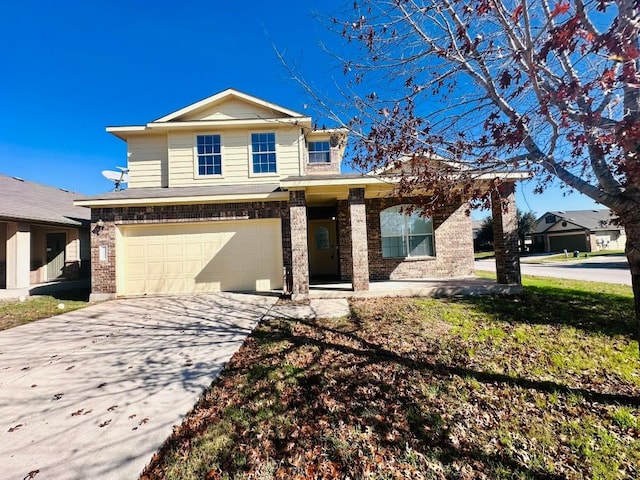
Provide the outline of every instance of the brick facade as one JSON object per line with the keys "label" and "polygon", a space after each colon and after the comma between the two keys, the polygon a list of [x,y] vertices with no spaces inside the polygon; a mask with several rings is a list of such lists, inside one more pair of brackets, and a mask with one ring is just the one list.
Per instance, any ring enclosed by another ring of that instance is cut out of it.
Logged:
{"label": "brick facade", "polygon": [[[369,290],[369,280],[424,278],[446,278],[472,275],[474,270],[473,250],[470,218],[465,213],[465,203],[434,215],[434,244],[436,255],[430,258],[384,259],[382,255],[380,228],[380,212],[386,208],[408,202],[397,198],[364,199],[364,188],[350,189],[348,200],[338,200],[336,209],[340,275],[343,281],[352,281],[354,290]],[[91,243],[92,294],[97,298],[101,296],[114,296],[116,292],[116,234],[118,225],[202,222],[249,219],[281,218],[283,262],[287,274],[286,289],[294,295],[303,296],[309,292],[309,277],[307,225],[308,215],[305,191],[289,191],[290,201],[126,207],[92,209]],[[106,259],[99,261],[101,247],[106,247]],[[103,227],[98,227],[97,221],[102,219]]]}
{"label": "brick facade", "polygon": [[[116,291],[116,225],[223,221],[247,219],[281,218],[283,261],[286,272],[291,273],[291,233],[288,202],[248,202],[244,203],[205,204],[158,206],[104,208],[92,208],[91,231],[91,262],[92,294],[103,295],[114,295]],[[100,247],[106,247],[106,260],[100,261]],[[97,221],[102,219],[103,227],[98,227]]]}
{"label": "brick facade", "polygon": [[[466,215],[466,203],[451,207],[448,211],[440,211],[433,217],[435,258],[383,258],[382,253],[380,218],[380,212],[387,208],[409,202],[398,198],[366,199],[367,237],[369,278],[373,280],[424,278],[447,278],[473,275],[474,269],[473,244],[470,217]],[[348,203],[342,200],[338,205],[338,224],[341,270],[341,280],[351,282],[351,241],[348,220],[349,216]]]}

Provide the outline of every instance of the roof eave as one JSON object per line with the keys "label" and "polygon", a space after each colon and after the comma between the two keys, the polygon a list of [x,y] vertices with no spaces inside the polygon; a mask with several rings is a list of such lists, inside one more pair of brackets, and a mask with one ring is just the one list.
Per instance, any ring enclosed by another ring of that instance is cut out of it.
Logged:
{"label": "roof eave", "polygon": [[170,197],[158,197],[128,198],[119,199],[115,198],[98,198],[78,200],[74,201],[74,205],[93,208],[100,207],[136,206],[157,205],[171,205],[201,203],[228,203],[254,201],[279,201],[288,200],[289,196],[286,192],[278,192],[242,194],[212,195],[193,195],[183,196],[177,195]]}

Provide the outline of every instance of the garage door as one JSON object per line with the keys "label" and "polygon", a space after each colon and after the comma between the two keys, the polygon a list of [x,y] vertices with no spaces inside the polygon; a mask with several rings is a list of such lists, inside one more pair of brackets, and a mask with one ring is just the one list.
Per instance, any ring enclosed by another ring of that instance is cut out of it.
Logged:
{"label": "garage door", "polygon": [[550,247],[550,251],[555,252],[560,252],[565,249],[570,252],[575,250],[582,251],[587,251],[586,244],[586,238],[584,233],[578,233],[580,234],[575,234],[555,236],[549,236]]}
{"label": "garage door", "polygon": [[281,232],[280,219],[265,219],[225,222],[121,227],[120,232],[117,279],[119,295],[165,294],[229,291],[264,291],[282,288],[283,282]]}

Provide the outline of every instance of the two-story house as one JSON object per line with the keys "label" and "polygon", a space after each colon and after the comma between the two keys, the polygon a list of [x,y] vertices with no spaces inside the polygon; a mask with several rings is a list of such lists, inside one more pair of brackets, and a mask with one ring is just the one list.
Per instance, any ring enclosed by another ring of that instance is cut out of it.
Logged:
{"label": "two-story house", "polygon": [[[284,290],[299,296],[307,295],[311,279],[351,281],[354,290],[368,290],[370,279],[447,278],[473,275],[474,266],[471,224],[463,202],[429,218],[404,212],[401,201],[394,193],[393,181],[374,175],[342,174],[340,168],[348,132],[340,129],[313,129],[311,117],[234,90],[229,89],[143,125],[108,127],[107,131],[128,143],[129,188],[80,200],[76,204],[92,208],[92,298],[137,295],[229,291],[261,291]],[[513,182],[505,182],[505,199],[513,202]],[[514,276],[504,282],[518,283]],[[508,219],[498,225],[513,225]]]}

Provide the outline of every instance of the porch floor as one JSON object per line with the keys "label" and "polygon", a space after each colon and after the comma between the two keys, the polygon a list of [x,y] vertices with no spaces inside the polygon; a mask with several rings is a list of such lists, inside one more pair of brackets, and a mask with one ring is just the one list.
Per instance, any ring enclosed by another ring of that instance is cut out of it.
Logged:
{"label": "porch floor", "polygon": [[476,277],[462,277],[450,279],[419,279],[397,280],[371,281],[368,291],[353,292],[351,282],[343,282],[311,283],[309,293],[306,297],[310,299],[327,298],[357,298],[380,297],[406,297],[417,296],[440,297],[499,294],[517,294],[522,292],[522,285],[509,285],[499,284],[495,281]]}
{"label": "porch floor", "polygon": [[0,300],[17,299],[22,296],[26,297],[36,295],[50,295],[57,292],[68,290],[73,290],[86,288],[90,288],[90,279],[81,279],[79,280],[65,280],[48,282],[31,285],[29,287],[13,289],[0,289]]}

